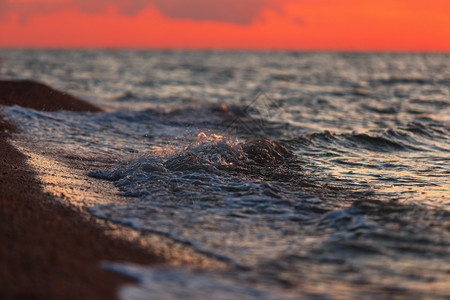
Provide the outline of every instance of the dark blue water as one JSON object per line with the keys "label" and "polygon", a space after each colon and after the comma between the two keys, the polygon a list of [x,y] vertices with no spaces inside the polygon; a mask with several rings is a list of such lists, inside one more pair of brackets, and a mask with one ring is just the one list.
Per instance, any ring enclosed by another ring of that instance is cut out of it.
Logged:
{"label": "dark blue water", "polygon": [[[79,161],[101,162],[102,167],[92,167],[84,172],[93,180],[109,180],[121,195],[128,197],[128,204],[110,202],[87,207],[90,214],[137,230],[166,236],[229,265],[228,272],[211,271],[215,282],[204,283],[221,291],[237,271],[245,288],[236,290],[234,296],[218,292],[216,299],[238,296],[250,298],[304,297],[311,298],[444,298],[449,295],[450,230],[450,54],[231,52],[135,51],[2,51],[1,77],[35,79],[82,97],[106,108],[108,112],[100,114],[45,113],[17,107],[4,109],[4,115],[17,122],[34,141],[66,157],[75,157]],[[178,275],[183,284],[196,287],[191,290],[193,299],[205,275],[192,275],[192,282],[186,283],[190,270],[160,271],[125,268],[121,272],[141,278],[148,293],[161,293],[161,287]]]}

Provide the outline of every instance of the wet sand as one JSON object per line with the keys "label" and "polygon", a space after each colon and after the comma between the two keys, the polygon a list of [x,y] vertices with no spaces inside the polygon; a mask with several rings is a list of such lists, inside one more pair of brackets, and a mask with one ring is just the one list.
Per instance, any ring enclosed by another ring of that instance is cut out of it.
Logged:
{"label": "wet sand", "polygon": [[18,105],[46,111],[66,110],[100,112],[100,108],[36,82],[28,81],[0,81],[0,299],[114,299],[119,285],[125,283],[127,279],[100,269],[99,263],[103,261],[127,261],[146,265],[162,262],[163,259],[155,256],[139,245],[113,236],[106,233],[104,226],[93,220],[82,216],[76,209],[63,205],[48,193],[44,192],[35,174],[26,163],[27,158],[7,142],[10,134],[18,130],[13,125],[8,123],[1,117],[1,107],[5,105]]}
{"label": "wet sand", "polygon": [[5,105],[9,106],[16,105],[22,106],[44,111],[55,111],[62,110],[80,112],[84,111],[93,112],[100,112],[102,109],[84,101],[76,98],[66,93],[61,92],[50,87],[44,84],[28,80],[0,80],[0,105]]}

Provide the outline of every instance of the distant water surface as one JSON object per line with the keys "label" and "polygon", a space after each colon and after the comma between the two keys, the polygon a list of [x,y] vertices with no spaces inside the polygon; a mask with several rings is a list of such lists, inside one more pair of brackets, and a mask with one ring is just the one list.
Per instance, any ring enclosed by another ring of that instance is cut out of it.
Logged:
{"label": "distant water surface", "polygon": [[[160,287],[178,277],[180,286],[191,286],[193,299],[200,296],[200,282],[217,291],[216,298],[277,299],[293,297],[322,298],[444,298],[450,295],[450,212],[450,54],[368,53],[227,52],[173,51],[71,51],[1,50],[0,76],[5,78],[30,78],[79,96],[107,108],[107,112],[99,114],[59,112],[48,113],[17,107],[5,108],[3,114],[20,125],[33,141],[54,150],[55,155],[69,156],[75,154],[77,159],[102,162],[105,167],[92,169],[85,175],[113,182],[119,193],[130,198],[129,205],[111,203],[89,207],[91,214],[142,231],[164,235],[230,264],[230,274],[192,275],[186,270],[146,270],[140,267],[111,265],[106,267],[142,279],[142,289],[123,290],[122,297],[133,299],[146,294],[163,293]],[[180,291],[175,287],[166,299],[175,299]],[[230,281],[237,287],[233,295],[228,292]]]}

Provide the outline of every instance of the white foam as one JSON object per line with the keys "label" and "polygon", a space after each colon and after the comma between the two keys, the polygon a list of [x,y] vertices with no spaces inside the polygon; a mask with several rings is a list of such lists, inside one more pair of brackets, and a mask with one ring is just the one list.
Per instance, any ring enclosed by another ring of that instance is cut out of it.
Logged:
{"label": "white foam", "polygon": [[294,299],[271,290],[253,287],[248,284],[244,284],[237,278],[224,277],[212,272],[196,272],[185,268],[163,267],[150,268],[129,264],[103,263],[102,267],[107,270],[113,271],[139,281],[137,285],[131,284],[121,287],[119,291],[119,298],[123,300],[140,300],[147,299],[170,300],[177,300],[181,299],[190,300],[204,299],[225,300],[232,300],[236,299],[249,300],[273,300],[271,299],[283,300]]}

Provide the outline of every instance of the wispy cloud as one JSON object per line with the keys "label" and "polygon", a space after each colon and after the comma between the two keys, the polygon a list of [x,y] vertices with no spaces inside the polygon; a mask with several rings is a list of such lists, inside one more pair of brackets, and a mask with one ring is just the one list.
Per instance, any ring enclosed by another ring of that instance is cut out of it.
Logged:
{"label": "wispy cloud", "polygon": [[154,5],[167,17],[179,19],[191,19],[199,21],[213,21],[233,23],[244,25],[252,23],[253,20],[258,17],[263,9],[267,7],[273,8],[277,8],[276,2],[272,0],[188,0],[153,0]]}
{"label": "wispy cloud", "polygon": [[83,12],[91,14],[98,14],[105,13],[109,7],[113,6],[117,7],[120,14],[133,16],[137,14],[149,5],[153,5],[160,13],[169,18],[176,19],[189,19],[197,21],[211,21],[231,23],[243,25],[247,25],[251,23],[260,16],[263,9],[268,8],[280,11],[280,4],[283,0],[94,0],[0,0],[0,15],[9,12],[15,12],[23,21],[32,15],[49,13],[68,8],[75,8]]}

